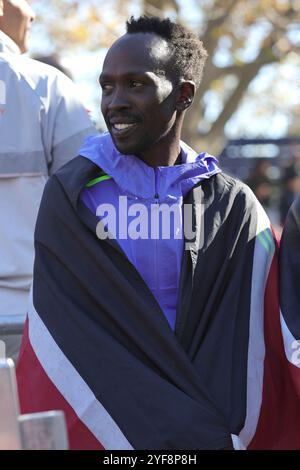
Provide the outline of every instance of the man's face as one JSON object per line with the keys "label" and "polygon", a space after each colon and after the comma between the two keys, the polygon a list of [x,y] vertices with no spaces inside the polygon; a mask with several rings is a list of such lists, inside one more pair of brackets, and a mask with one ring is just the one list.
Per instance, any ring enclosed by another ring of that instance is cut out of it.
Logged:
{"label": "man's face", "polygon": [[12,39],[19,47],[22,52],[26,52],[28,48],[27,43],[28,38],[28,34],[31,23],[34,19],[35,15],[32,9],[29,4],[26,0],[3,0],[3,16],[0,17],[0,29]]}
{"label": "man's face", "polygon": [[162,148],[163,143],[170,139],[176,116],[176,88],[168,75],[170,52],[166,41],[153,34],[138,33],[130,35],[126,34],[115,43],[107,53],[100,78],[100,82],[102,89],[102,97],[101,108],[107,127],[118,150],[124,154],[134,154],[141,157],[146,154],[150,154]]}

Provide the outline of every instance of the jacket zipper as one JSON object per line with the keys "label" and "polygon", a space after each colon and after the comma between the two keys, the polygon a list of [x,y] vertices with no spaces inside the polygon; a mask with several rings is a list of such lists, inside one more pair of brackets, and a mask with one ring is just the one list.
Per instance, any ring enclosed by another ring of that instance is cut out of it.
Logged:
{"label": "jacket zipper", "polygon": [[[155,290],[157,294],[158,288],[158,240],[156,237],[154,240],[154,270]],[[159,170],[158,168],[154,168],[155,182],[155,191],[154,198],[155,206],[155,210],[158,215],[159,205],[159,195],[158,191],[159,183]],[[159,237],[159,217],[157,218],[158,222],[158,239]]]}

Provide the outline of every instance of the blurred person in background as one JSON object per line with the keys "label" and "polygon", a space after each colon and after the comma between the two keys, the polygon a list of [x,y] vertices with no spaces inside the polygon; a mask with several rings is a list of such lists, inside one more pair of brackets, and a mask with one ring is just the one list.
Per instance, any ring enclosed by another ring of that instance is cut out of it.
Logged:
{"label": "blurred person in background", "polygon": [[[300,196],[298,195],[292,204],[286,216],[285,223],[282,234],[280,246],[280,281],[282,288],[282,297],[281,302],[282,312],[285,318],[292,317],[292,322],[293,327],[291,331],[293,338],[288,349],[296,349],[292,342],[300,339],[300,330],[298,327],[298,320],[300,305],[300,291],[299,287],[300,275]],[[300,355],[298,350],[299,365],[300,365]],[[300,350],[300,343],[298,348]]]}
{"label": "blurred person in background", "polygon": [[280,204],[280,213],[281,225],[284,226],[287,214],[296,197],[300,194],[300,155],[294,155],[290,164],[285,168],[283,172],[282,183],[282,190]]}
{"label": "blurred person in background", "polygon": [[252,190],[259,201],[265,210],[273,226],[276,236],[280,237],[281,230],[279,223],[279,211],[278,207],[279,203],[279,192],[277,180],[272,177],[272,173],[273,167],[269,159],[265,158],[257,158],[255,162],[254,168],[250,171],[250,175],[245,182]]}
{"label": "blurred person in background", "polygon": [[55,53],[54,54],[48,55],[36,55],[32,58],[34,59],[54,67],[59,70],[67,76],[73,81],[73,77],[70,70],[64,66],[62,64],[59,56]]}
{"label": "blurred person in background", "polygon": [[[71,449],[212,449],[245,448],[254,449],[299,448],[300,390],[292,388],[281,337],[277,285],[277,253],[268,218],[249,187],[223,172],[213,156],[195,151],[180,140],[183,121],[200,83],[207,53],[199,38],[181,26],[166,19],[143,17],[127,21],[127,33],[116,41],[107,53],[99,80],[102,90],[101,108],[109,133],[88,138],[80,150],[80,155],[62,168],[48,181],[40,208],[35,235],[35,271],[32,293],[17,372],[22,413],[48,410],[49,406],[65,410]],[[292,399],[295,405],[291,410],[288,405]]]}
{"label": "blurred person in background", "polygon": [[[72,80],[73,80],[73,76],[70,70],[61,63],[61,60],[58,54],[54,53],[54,54],[47,55],[45,56],[41,55],[37,55],[33,57],[34,59],[54,67],[59,70]],[[93,119],[92,121],[92,114],[90,109],[86,108],[86,110],[90,117],[90,118],[96,128],[97,124]],[[96,130],[100,132],[104,130],[102,129],[98,129]]]}
{"label": "blurred person in background", "polygon": [[[93,127],[85,110],[77,98],[77,92],[73,83],[64,75],[54,68],[20,55],[28,50],[28,34],[35,15],[28,2],[24,0],[0,0],[0,215],[0,320],[10,316],[12,320],[25,317],[29,290],[32,278],[33,262],[33,234],[39,205],[46,179],[61,166],[75,156],[84,137],[94,132]],[[21,335],[7,336],[2,335],[0,339],[5,340],[8,357],[17,358]]]}
{"label": "blurred person in background", "polygon": [[[279,261],[280,275],[280,290],[281,324],[284,332],[283,336],[284,346],[290,365],[290,374],[286,376],[286,382],[293,384],[295,390],[299,390],[300,351],[300,331],[299,322],[300,300],[300,221],[300,195],[298,194],[287,213],[280,243]],[[299,393],[298,400],[292,394],[289,400],[289,407],[291,412],[297,409],[299,401]],[[298,436],[300,431],[298,417]],[[297,416],[293,419],[297,423]]]}
{"label": "blurred person in background", "polygon": [[268,173],[270,166],[268,160],[264,159],[259,159],[252,170],[250,175],[248,179],[246,180],[246,184],[250,187],[266,211],[270,210],[274,197],[274,184]]}

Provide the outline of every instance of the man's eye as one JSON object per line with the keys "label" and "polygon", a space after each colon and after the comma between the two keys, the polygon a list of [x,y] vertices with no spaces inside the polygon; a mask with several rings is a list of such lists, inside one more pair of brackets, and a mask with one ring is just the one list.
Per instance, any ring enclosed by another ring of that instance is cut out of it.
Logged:
{"label": "man's eye", "polygon": [[143,83],[136,81],[132,81],[131,84],[132,87],[135,88],[143,86]]}
{"label": "man's eye", "polygon": [[108,92],[112,90],[113,88],[114,87],[110,84],[101,84],[101,89],[102,87],[103,92]]}

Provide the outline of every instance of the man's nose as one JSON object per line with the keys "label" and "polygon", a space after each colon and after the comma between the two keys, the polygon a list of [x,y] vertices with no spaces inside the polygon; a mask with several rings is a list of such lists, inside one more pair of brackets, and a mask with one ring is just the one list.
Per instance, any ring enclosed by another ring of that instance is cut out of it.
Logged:
{"label": "man's nose", "polygon": [[126,108],[130,107],[130,104],[126,93],[123,87],[115,87],[115,88],[111,96],[111,99],[107,107],[111,110]]}
{"label": "man's nose", "polygon": [[29,21],[29,22],[33,22],[35,20],[36,16],[36,15],[33,9],[29,3],[27,2],[26,1],[27,5],[26,4],[27,8],[27,14]]}

